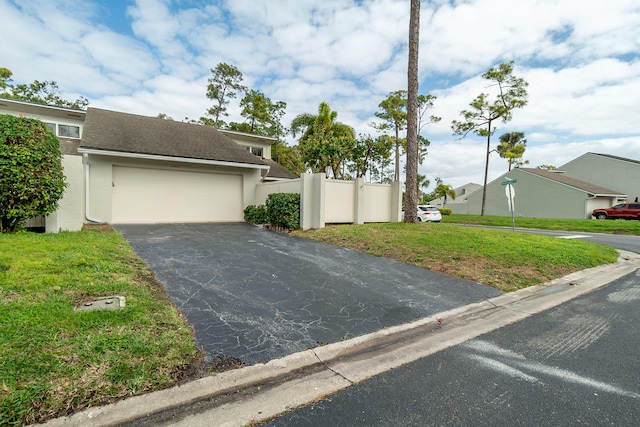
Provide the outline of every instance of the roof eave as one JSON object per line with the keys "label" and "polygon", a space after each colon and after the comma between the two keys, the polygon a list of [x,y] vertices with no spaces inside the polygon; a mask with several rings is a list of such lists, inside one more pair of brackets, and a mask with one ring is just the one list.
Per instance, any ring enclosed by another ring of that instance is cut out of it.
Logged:
{"label": "roof eave", "polygon": [[208,165],[257,169],[268,169],[270,167],[266,165],[223,161],[191,158],[155,155],[115,151],[79,147],[78,152],[84,154],[90,154],[106,156],[120,157],[137,159],[181,162],[186,163],[201,164]]}
{"label": "roof eave", "polygon": [[589,196],[596,197],[610,197],[625,198],[629,196],[626,194],[618,194],[598,193],[593,193],[589,192]]}

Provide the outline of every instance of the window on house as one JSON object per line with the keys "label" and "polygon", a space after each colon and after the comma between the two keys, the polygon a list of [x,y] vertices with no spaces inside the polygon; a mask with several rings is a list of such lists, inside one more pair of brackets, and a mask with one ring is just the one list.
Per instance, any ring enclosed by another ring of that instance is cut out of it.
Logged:
{"label": "window on house", "polygon": [[49,128],[52,131],[54,135],[57,135],[56,128],[56,124],[54,123],[44,122],[44,123],[48,129]]}
{"label": "window on house", "polygon": [[245,146],[246,150],[255,155],[262,158],[263,154],[263,150],[262,148],[252,147],[246,147]]}
{"label": "window on house", "polygon": [[58,135],[62,137],[77,138],[81,137],[80,136],[80,130],[79,126],[67,125],[58,125]]}

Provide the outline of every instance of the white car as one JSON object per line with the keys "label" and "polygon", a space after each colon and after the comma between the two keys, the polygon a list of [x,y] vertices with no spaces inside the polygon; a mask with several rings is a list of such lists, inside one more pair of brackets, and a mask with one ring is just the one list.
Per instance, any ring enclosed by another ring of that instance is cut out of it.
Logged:
{"label": "white car", "polygon": [[421,222],[441,222],[442,218],[441,214],[437,207],[430,205],[418,205],[418,209],[417,216]]}

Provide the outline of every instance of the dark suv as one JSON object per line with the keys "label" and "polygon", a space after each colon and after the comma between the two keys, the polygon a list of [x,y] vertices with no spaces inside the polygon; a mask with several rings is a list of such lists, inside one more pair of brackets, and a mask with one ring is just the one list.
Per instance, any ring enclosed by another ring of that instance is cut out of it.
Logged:
{"label": "dark suv", "polygon": [[623,203],[614,206],[610,208],[602,209],[603,208],[592,210],[592,216],[597,219],[613,219],[617,218],[626,219],[640,219],[640,203]]}

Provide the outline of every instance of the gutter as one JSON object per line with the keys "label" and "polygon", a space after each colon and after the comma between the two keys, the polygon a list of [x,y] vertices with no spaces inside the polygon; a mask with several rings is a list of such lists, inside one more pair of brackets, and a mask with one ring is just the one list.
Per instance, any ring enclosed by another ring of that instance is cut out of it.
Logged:
{"label": "gutter", "polygon": [[85,151],[83,154],[83,163],[85,175],[85,219],[91,223],[101,225],[107,223],[103,220],[97,219],[90,216],[90,203],[89,199],[90,187],[90,173],[88,155]]}
{"label": "gutter", "polygon": [[139,159],[168,161],[200,164],[233,167],[239,167],[251,169],[269,169],[269,166],[264,164],[265,163],[260,164],[240,163],[227,161],[209,160],[190,158],[177,157],[161,155],[155,155],[104,150],[79,147],[78,152],[84,155],[91,154],[118,157]]}

